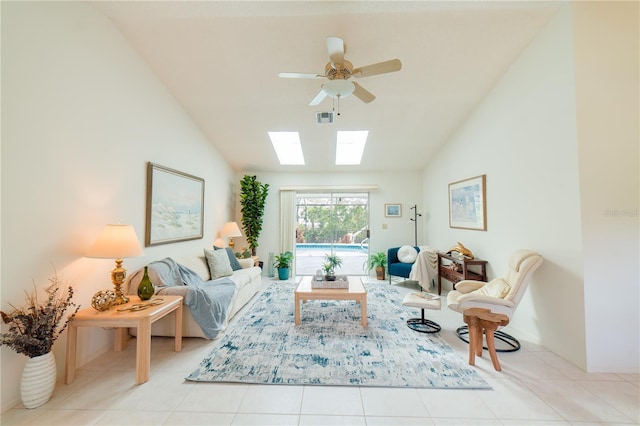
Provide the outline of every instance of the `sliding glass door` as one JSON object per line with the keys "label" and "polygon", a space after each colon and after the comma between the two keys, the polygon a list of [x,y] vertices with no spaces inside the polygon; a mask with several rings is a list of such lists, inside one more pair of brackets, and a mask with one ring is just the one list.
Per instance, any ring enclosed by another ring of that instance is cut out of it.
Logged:
{"label": "sliding glass door", "polygon": [[368,258],[368,238],[369,220],[368,193],[349,193],[339,192],[299,193],[297,195],[296,210],[297,214],[296,223],[296,275],[314,275],[317,270],[321,269],[326,254],[337,254],[343,261],[343,265],[335,272],[340,275],[362,275],[366,273],[362,266]]}

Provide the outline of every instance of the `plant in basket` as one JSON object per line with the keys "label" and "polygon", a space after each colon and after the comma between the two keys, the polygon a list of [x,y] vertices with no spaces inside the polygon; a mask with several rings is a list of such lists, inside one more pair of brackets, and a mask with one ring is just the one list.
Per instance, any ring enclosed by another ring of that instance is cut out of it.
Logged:
{"label": "plant in basket", "polygon": [[387,262],[387,254],[383,252],[378,252],[374,254],[371,254],[368,260],[369,261],[365,261],[365,267],[368,272],[370,270],[375,268],[377,280],[385,280],[385,269]]}

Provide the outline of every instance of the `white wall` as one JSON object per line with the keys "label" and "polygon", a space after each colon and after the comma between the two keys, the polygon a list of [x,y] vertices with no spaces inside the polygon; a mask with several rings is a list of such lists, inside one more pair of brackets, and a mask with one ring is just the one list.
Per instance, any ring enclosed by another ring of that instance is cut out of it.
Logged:
{"label": "white wall", "polygon": [[[574,57],[574,18],[571,5],[562,7],[447,144],[429,164],[424,174],[425,205],[430,207],[427,229],[435,246],[443,248],[458,240],[490,262],[490,277],[502,274],[511,251],[520,248],[537,249],[546,260],[537,272],[510,325],[514,333],[537,341],[587,371],[638,372],[638,161],[638,73],[637,4],[615,5],[616,15],[601,9],[589,15],[589,20],[600,22],[593,36]],[[456,230],[448,228],[447,183],[481,174],[487,174],[488,232]],[[627,79],[621,82],[618,70],[602,75],[588,71],[605,51],[616,52],[603,68],[620,70]],[[630,211],[633,217],[616,218],[603,217],[607,208]],[[621,86],[613,99],[604,95],[609,91],[604,80],[616,80]],[[577,37],[587,37],[595,22],[581,20]],[[621,33],[613,39],[602,35],[616,27]],[[604,28],[597,15],[612,18]],[[593,89],[603,83],[602,91]],[[625,21],[621,16],[636,17]],[[625,117],[617,122],[611,117]]]}
{"label": "white wall", "polygon": [[[385,251],[390,247],[414,243],[414,222],[408,223],[412,213],[411,206],[418,204],[418,213],[422,212],[423,207],[421,203],[422,193],[421,173],[417,172],[399,172],[395,173],[333,173],[329,174],[301,173],[255,173],[259,181],[270,184],[270,188],[265,210],[263,229],[259,239],[258,255],[266,261],[269,252],[279,254],[280,224],[280,188],[284,187],[299,186],[344,187],[359,185],[377,185],[378,189],[370,191],[370,252]],[[402,218],[388,218],[384,216],[384,203],[402,203]],[[418,244],[428,244],[428,238],[424,239],[421,231],[418,236]],[[419,220],[418,225],[420,232],[424,225],[424,221]],[[237,206],[237,218],[240,224],[240,207]],[[242,179],[243,174],[239,174],[237,180]],[[385,224],[388,229],[382,229]]]}
{"label": "white wall", "polygon": [[577,100],[577,130],[579,146],[583,249],[584,254],[586,323],[587,335],[587,363],[589,371],[610,371],[612,365],[618,366],[618,371],[638,372],[640,359],[639,268],[639,198],[640,190],[639,167],[639,69],[638,58],[640,34],[638,28],[639,2],[581,2],[574,6],[575,47]]}
{"label": "white wall", "polygon": [[[512,321],[513,332],[543,343],[550,349],[583,368],[585,364],[584,324],[578,169],[574,98],[571,14],[569,8],[563,8],[546,26],[443,149],[429,164],[424,176],[425,204],[434,207],[427,228],[440,248],[459,241],[472,250],[476,256],[488,260],[490,278],[501,275],[512,252],[520,248],[538,250],[546,260],[535,275]],[[447,183],[486,173],[487,231],[454,230],[448,227]]]}
{"label": "white wall", "polygon": [[[8,309],[8,303],[21,304],[24,299],[23,290],[32,290],[32,279],[41,288],[55,270],[75,286],[74,301],[88,307],[91,296],[98,290],[112,287],[109,275],[114,261],[83,258],[83,254],[106,223],[119,222],[133,224],[142,243],[144,239],[146,163],[150,161],[205,178],[205,239],[146,248],[144,257],[125,259],[124,266],[131,271],[150,261],[172,255],[196,253],[211,245],[221,227],[233,215],[232,194],[236,176],[172,97],[110,22],[86,4],[77,2],[2,2],[2,260],[1,283],[2,309]],[[19,380],[26,357],[1,347],[2,410],[19,403]],[[112,332],[99,329],[80,329],[78,355],[80,365],[111,348]],[[60,377],[64,366],[65,340],[65,335],[53,346]],[[63,384],[55,392],[65,390]]]}

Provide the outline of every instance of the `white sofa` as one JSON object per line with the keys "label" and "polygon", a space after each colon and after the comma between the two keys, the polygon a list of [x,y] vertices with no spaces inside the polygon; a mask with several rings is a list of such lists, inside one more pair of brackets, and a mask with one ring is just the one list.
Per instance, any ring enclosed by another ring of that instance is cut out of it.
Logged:
{"label": "white sofa", "polygon": [[[259,291],[261,284],[261,268],[253,266],[253,259],[238,259],[242,269],[236,270],[229,278],[236,284],[236,293],[224,324],[225,330],[229,320]],[[205,281],[209,281],[211,277],[209,267],[205,256],[190,256],[188,257],[175,258],[175,262],[194,271]],[[199,325],[195,320],[188,307],[184,305],[183,312],[183,337],[196,337],[207,338]],[[152,324],[152,336],[174,336],[175,324],[175,315],[168,315]],[[136,295],[139,281],[129,280],[125,288],[125,293]],[[137,274],[133,272],[129,277],[137,276],[141,278],[142,274]],[[136,335],[136,329],[129,329],[130,334]],[[179,288],[173,287],[171,294],[175,294]],[[220,337],[224,333],[220,332],[216,338]],[[185,294],[187,289],[185,285]]]}

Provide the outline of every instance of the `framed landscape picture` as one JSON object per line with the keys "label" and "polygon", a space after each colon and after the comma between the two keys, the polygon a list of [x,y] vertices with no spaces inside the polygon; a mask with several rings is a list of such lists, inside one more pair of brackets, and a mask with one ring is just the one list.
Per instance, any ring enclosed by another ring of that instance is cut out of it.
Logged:
{"label": "framed landscape picture", "polygon": [[149,162],[147,170],[146,221],[145,245],[150,246],[188,240],[203,238],[204,179]]}
{"label": "framed landscape picture", "polygon": [[402,213],[402,205],[400,204],[385,204],[385,217],[401,217]]}
{"label": "framed landscape picture", "polygon": [[486,231],[487,227],[486,222],[486,175],[482,175],[449,184],[449,222],[451,228],[456,228]]}

